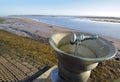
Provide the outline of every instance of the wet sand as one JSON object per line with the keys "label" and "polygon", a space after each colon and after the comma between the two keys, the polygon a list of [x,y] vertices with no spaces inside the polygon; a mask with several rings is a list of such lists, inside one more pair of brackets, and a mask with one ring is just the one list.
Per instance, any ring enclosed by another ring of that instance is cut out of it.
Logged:
{"label": "wet sand", "polygon": [[70,31],[70,29],[65,29],[64,27],[64,29],[54,25],[54,26],[49,24],[43,23],[28,19],[22,18],[9,18],[8,17],[7,22],[11,23],[11,27],[14,28],[16,28],[20,30],[28,31],[28,32],[36,34],[41,36],[47,38],[51,36],[51,34],[58,32],[66,31]]}
{"label": "wet sand", "polygon": [[[64,28],[62,28],[58,26],[48,24],[32,20],[23,18],[7,18],[6,23],[9,23],[10,24],[9,27],[14,28],[18,30],[26,31],[31,33],[34,34],[47,38],[48,38],[53,34],[58,32],[69,31],[75,31],[75,30]],[[98,35],[110,41],[115,45],[118,50],[120,50],[120,39],[118,39],[106,36],[100,35]]]}

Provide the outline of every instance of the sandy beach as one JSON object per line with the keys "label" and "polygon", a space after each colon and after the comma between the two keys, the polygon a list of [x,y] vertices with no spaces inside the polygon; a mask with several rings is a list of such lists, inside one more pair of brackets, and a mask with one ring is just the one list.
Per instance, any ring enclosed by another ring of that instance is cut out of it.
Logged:
{"label": "sandy beach", "polygon": [[43,23],[28,19],[22,18],[9,18],[8,17],[7,22],[10,23],[12,28],[17,28],[18,30],[22,30],[27,31],[31,33],[36,34],[43,37],[47,38],[51,36],[51,34],[58,32],[65,31],[71,31],[69,29],[65,29],[64,27],[64,29],[54,25],[54,26],[49,24]]}
{"label": "sandy beach", "polygon": [[[49,37],[53,34],[58,32],[69,31],[75,31],[75,30],[64,28],[62,28],[58,26],[48,24],[32,20],[24,18],[5,18],[4,24],[0,24],[0,28],[4,27],[4,29],[15,33],[19,35],[20,36],[33,38],[34,40],[34,38],[37,39],[39,35],[39,39],[40,38],[44,39],[42,40],[45,41],[43,40],[47,41]],[[120,65],[120,40],[118,39],[113,38],[111,37],[100,35],[99,36],[104,38],[111,42],[113,44],[114,44],[118,52],[116,56],[115,55],[114,60],[118,62]],[[120,78],[120,75],[118,73],[120,73],[120,68],[119,65],[117,69],[116,67],[115,71],[112,71],[114,72],[118,71],[117,72],[116,74],[115,74],[117,78],[113,78],[114,79],[118,79],[119,76]],[[106,62],[108,63],[103,63],[99,65],[97,69],[101,68],[102,67],[101,65],[105,66],[105,65],[110,62]],[[115,69],[111,68],[117,65],[109,65],[113,63],[110,63],[107,68],[110,67],[109,69],[113,69],[113,70]],[[93,75],[92,74],[91,78],[95,78],[95,76]],[[93,74],[95,74],[96,70],[91,73]],[[93,82],[97,82],[96,79],[94,79]],[[104,68],[102,72],[104,72],[106,69],[107,71],[106,67],[104,71]],[[106,76],[105,79],[107,78],[107,75],[104,76]],[[9,30],[10,27],[11,30]],[[110,74],[111,74],[113,73],[111,72]],[[15,31],[11,31],[13,30],[14,30]],[[19,32],[14,32],[17,31]],[[97,74],[96,76],[98,76]],[[112,75],[110,76],[112,77]],[[102,82],[101,80],[100,82]],[[109,82],[108,80],[107,82]]]}
{"label": "sandy beach", "polygon": [[[26,31],[36,35],[38,35],[45,38],[49,38],[52,34],[59,32],[66,31],[76,31],[74,30],[65,28],[57,26],[44,23],[28,19],[24,18],[7,18],[6,22],[4,22],[8,24],[9,22],[10,26],[9,24],[8,27],[16,29],[22,31]],[[100,35],[99,36],[104,38],[112,42],[118,50],[119,52],[120,50],[120,39],[118,39],[106,36]]]}

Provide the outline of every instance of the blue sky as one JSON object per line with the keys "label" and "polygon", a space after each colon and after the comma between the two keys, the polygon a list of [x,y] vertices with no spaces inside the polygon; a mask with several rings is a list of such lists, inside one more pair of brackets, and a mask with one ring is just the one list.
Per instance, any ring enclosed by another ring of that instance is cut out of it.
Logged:
{"label": "blue sky", "polygon": [[1,16],[8,15],[79,15],[86,16],[84,15],[99,16],[115,16],[120,17],[120,0],[0,0],[0,14]]}

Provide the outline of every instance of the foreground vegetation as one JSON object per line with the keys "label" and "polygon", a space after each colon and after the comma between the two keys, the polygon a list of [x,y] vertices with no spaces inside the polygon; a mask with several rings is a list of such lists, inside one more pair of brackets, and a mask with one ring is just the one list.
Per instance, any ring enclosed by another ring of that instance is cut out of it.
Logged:
{"label": "foreground vegetation", "polygon": [[107,60],[99,63],[99,65],[94,69],[93,69],[90,77],[92,78],[92,82],[120,82],[120,61],[115,61],[117,60],[109,59],[111,60]]}
{"label": "foreground vegetation", "polygon": [[35,41],[31,39],[24,37],[19,36],[12,33],[6,32],[8,31],[0,30],[0,55],[8,54],[12,56],[14,55],[12,54],[15,54],[21,58],[30,58],[38,62],[39,62],[40,65],[44,67],[44,66],[49,65],[47,66],[52,66],[56,64],[57,60],[55,54],[53,50],[50,46],[50,45],[39,41]]}
{"label": "foreground vegetation", "polygon": [[[37,62],[38,68],[38,70],[42,69],[44,67],[48,66],[52,66],[56,64],[57,64],[57,59],[54,51],[50,46],[48,43],[45,43],[40,41],[36,41],[26,37],[19,36],[15,34],[2,30],[0,30],[0,56],[4,58],[5,60],[5,57],[9,57],[11,58],[6,58],[7,59],[11,60],[12,62],[13,60],[18,61],[19,59],[19,63],[24,64],[22,63],[26,62],[30,63],[34,61]],[[112,59],[113,60],[108,60],[100,63],[92,72],[90,78],[92,82],[109,82],[113,80],[113,79],[117,79],[120,78],[120,62]],[[35,65],[31,64],[31,65],[35,66],[37,65],[33,64]]]}

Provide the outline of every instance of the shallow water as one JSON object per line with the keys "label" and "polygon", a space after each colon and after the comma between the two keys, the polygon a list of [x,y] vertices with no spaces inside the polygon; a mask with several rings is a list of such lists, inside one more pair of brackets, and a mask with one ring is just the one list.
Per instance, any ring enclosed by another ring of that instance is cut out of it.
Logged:
{"label": "shallow water", "polygon": [[13,28],[10,28],[10,27],[6,25],[7,26],[0,25],[0,29],[4,29],[10,32],[12,32],[16,34],[23,35],[26,37],[31,37],[26,33],[21,31]]}
{"label": "shallow water", "polygon": [[90,19],[85,19],[70,17],[39,17],[33,18],[35,17],[31,18],[34,19],[34,20],[50,24],[60,26],[66,28],[68,28],[78,30],[83,32],[87,32],[91,33],[100,34],[108,36],[115,38],[120,39],[120,34],[119,36],[120,32],[120,23],[105,22],[94,21],[88,20]]}
{"label": "shallow water", "polygon": [[58,48],[60,49],[60,50],[65,52],[69,54],[70,55],[77,56],[75,57],[80,57],[89,58],[87,57],[92,58],[96,58],[96,56],[91,50],[86,47],[82,45],[80,45],[77,47],[77,51],[75,48],[76,48],[76,45],[67,44],[65,45],[64,45]]}

